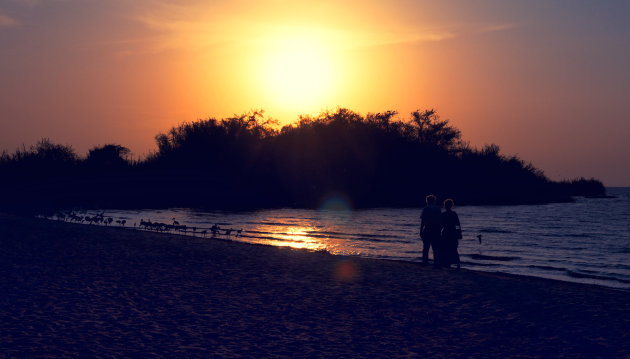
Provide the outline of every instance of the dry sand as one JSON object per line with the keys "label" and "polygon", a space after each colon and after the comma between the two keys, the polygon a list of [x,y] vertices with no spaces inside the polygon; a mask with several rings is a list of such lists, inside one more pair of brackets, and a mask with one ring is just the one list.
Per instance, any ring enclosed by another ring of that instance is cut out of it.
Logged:
{"label": "dry sand", "polygon": [[625,357],[630,355],[630,294],[610,289],[533,278],[465,271],[440,270],[409,263],[340,257],[307,251],[135,231],[130,229],[99,227],[0,215],[0,357],[156,357],[432,357],[439,358],[572,357]]}

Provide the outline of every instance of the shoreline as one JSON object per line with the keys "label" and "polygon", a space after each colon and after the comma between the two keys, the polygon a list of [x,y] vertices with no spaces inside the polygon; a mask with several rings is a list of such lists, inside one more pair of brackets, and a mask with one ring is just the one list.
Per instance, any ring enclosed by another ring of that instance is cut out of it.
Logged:
{"label": "shoreline", "polygon": [[[214,237],[184,234],[173,232],[161,232],[145,229],[129,227],[120,227],[112,225],[108,226],[100,225],[89,225],[81,223],[69,222],[51,219],[43,218],[41,219],[46,220],[76,225],[88,226],[88,228],[113,228],[128,231],[134,231],[150,233],[159,236],[175,236],[183,240],[188,239],[213,240],[231,243],[236,243],[257,246],[281,248],[309,253],[322,253],[346,260],[356,259],[361,260],[370,260],[391,262],[398,263],[405,263],[413,265],[422,266],[421,262],[401,259],[375,258],[349,255],[335,254],[329,252],[325,250],[313,250],[306,248],[297,248],[289,246],[278,246],[270,244],[239,241],[218,236]],[[588,286],[630,294],[630,289],[621,288],[592,283],[588,283],[528,275],[503,272],[499,271],[486,271],[470,269],[465,267],[466,263],[471,263],[462,261],[462,267],[459,271],[465,271],[475,273],[480,275],[489,274],[509,280],[525,280],[529,279],[562,283],[573,284],[583,286]],[[455,271],[454,267],[439,269],[446,271]],[[432,259],[429,263],[426,267],[431,267]],[[0,212],[0,216],[4,215]]]}
{"label": "shoreline", "polygon": [[511,274],[462,270],[436,270],[411,262],[340,256],[325,253],[233,241],[99,226],[80,225],[0,214],[2,276],[0,289],[7,293],[0,318],[7,328],[1,332],[0,348],[10,356],[48,355],[65,356],[124,356],[153,353],[159,356],[320,356],[324,357],[357,356],[509,357],[524,356],[619,357],[630,354],[630,313],[628,292],[608,287]]}
{"label": "shoreline", "polygon": [[[630,287],[624,286],[630,283],[627,279],[619,278],[605,274],[584,274],[569,268],[554,268],[554,270],[561,270],[564,275],[557,275],[546,273],[536,273],[532,274],[506,270],[494,270],[495,264],[485,264],[485,262],[474,261],[476,256],[484,256],[477,254],[460,253],[460,258],[471,257],[473,261],[462,259],[463,269],[483,273],[493,273],[538,278],[563,282],[597,286],[630,293]],[[234,242],[277,246],[276,245],[247,240],[237,240],[234,235],[230,237],[219,233],[215,236],[211,234],[202,235],[202,231],[211,231],[210,225],[202,226],[197,225],[196,232],[192,232],[192,227],[188,226],[188,232],[183,232],[179,230],[167,229],[163,230],[147,229],[149,227],[134,227],[129,224],[124,229],[159,234],[180,236],[184,238],[191,238],[225,240]],[[419,264],[421,257],[406,257],[394,256],[384,257],[355,254],[346,254],[331,253],[331,255],[382,260],[396,261]],[[95,226],[107,228],[121,228],[120,225],[114,224],[106,225],[102,224],[80,223],[53,217],[35,216],[35,218],[63,222],[70,224],[78,224],[87,225],[91,228]],[[248,235],[246,230],[242,238],[256,239],[256,235]],[[298,248],[286,242],[286,247]],[[152,209],[144,209],[139,211],[152,211]],[[312,251],[318,251],[315,249],[305,249]],[[184,208],[174,210],[189,210]],[[418,248],[421,243],[418,239]],[[609,282],[604,285],[600,282]],[[120,218],[126,218],[124,214]],[[158,220],[157,224],[163,224]],[[321,250],[327,252],[326,248]],[[490,257],[482,259],[493,259]]]}

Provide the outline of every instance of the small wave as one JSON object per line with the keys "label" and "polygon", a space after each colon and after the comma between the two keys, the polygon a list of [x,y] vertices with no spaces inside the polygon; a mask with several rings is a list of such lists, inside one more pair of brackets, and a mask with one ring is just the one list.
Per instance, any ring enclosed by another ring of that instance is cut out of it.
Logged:
{"label": "small wave", "polygon": [[468,265],[482,267],[496,267],[501,265],[494,263],[475,262],[471,262],[461,261],[461,265],[464,266]]}
{"label": "small wave", "polygon": [[497,228],[484,228],[480,230],[479,231],[479,232],[484,233],[513,233],[512,231],[499,229]]}
{"label": "small wave", "polygon": [[[297,236],[293,233],[271,232],[251,231],[247,231],[248,234],[242,234],[241,237],[246,238],[251,238],[271,240],[282,241],[301,242],[305,241],[290,237]],[[387,243],[400,243],[407,244],[411,242],[402,240],[392,240],[373,238],[353,237],[352,240],[364,242],[374,242],[378,243],[382,242]],[[300,235],[300,237],[325,238],[328,236],[308,235]],[[334,238],[342,238],[341,236],[339,237],[331,237]],[[275,237],[277,236],[283,236],[281,237]]]}
{"label": "small wave", "polygon": [[265,236],[259,236],[241,235],[240,238],[247,238],[259,240],[265,240],[278,242],[295,243],[307,243],[307,241],[302,240],[298,239],[288,238],[281,238]]}
{"label": "small wave", "polygon": [[395,235],[376,234],[356,233],[346,233],[330,231],[307,231],[308,235],[317,236],[323,237],[328,236],[351,237],[355,237],[376,238],[402,238],[401,236]]}
{"label": "small wave", "polygon": [[400,236],[396,235],[375,234],[371,234],[360,233],[351,235],[355,235],[363,237],[384,238],[401,238]]}
{"label": "small wave", "polygon": [[367,238],[358,236],[356,237],[352,236],[351,240],[363,241],[367,242],[388,243],[402,243],[407,244],[412,242],[405,240],[399,240],[372,238],[374,237]]}
{"label": "small wave", "polygon": [[254,225],[260,225],[279,226],[284,226],[288,227],[296,225],[295,224],[279,222],[265,221],[259,221],[251,222],[253,221],[249,221],[244,223]]}
{"label": "small wave", "polygon": [[564,235],[567,237],[580,238],[588,238],[589,236],[589,235],[585,233],[581,233],[579,234],[568,234]]}
{"label": "small wave", "polygon": [[616,263],[618,264],[614,264],[610,266],[613,268],[615,268],[625,270],[630,270],[630,265],[628,264]]}
{"label": "small wave", "polygon": [[568,238],[591,238],[591,235],[585,234],[586,233],[578,234],[572,234],[564,233],[564,232],[560,230],[559,232],[555,233],[538,233],[535,235],[539,237],[556,238],[563,238],[561,239]]}
{"label": "small wave", "polygon": [[378,259],[391,259],[395,257],[393,257],[388,255],[384,255],[375,254],[371,255],[366,255],[366,257],[368,257]]}
{"label": "small wave", "polygon": [[[238,237],[241,238],[246,238],[255,239],[274,240],[278,240],[277,238],[269,236],[259,236],[244,234]],[[213,238],[212,236],[211,238]]]}
{"label": "small wave", "polygon": [[474,254],[470,255],[471,259],[480,260],[485,260],[504,261],[510,261],[520,259],[520,257],[502,256],[494,256],[478,254]]}
{"label": "small wave", "polygon": [[263,234],[270,235],[276,234],[276,232],[260,231],[252,230],[246,230],[247,234],[248,233]]}
{"label": "small wave", "polygon": [[535,236],[539,237],[558,238],[564,238],[568,236],[563,233],[535,233]]}
{"label": "small wave", "polygon": [[[194,222],[191,224],[197,224],[197,228],[204,229],[209,229],[212,227],[203,227],[203,225],[208,226],[212,225],[214,223],[210,223],[203,221],[205,222]],[[233,224],[226,222],[217,222],[213,225],[228,227],[226,226],[230,226]],[[182,224],[190,224],[190,222],[184,222],[184,220],[180,219],[177,221],[182,222]],[[167,219],[162,220],[166,223],[172,223],[171,221]],[[227,229],[225,228],[221,228],[221,230]]]}
{"label": "small wave", "polygon": [[554,271],[566,271],[566,269],[565,268],[561,268],[549,266],[539,265],[529,265],[526,267],[536,269],[540,269]]}
{"label": "small wave", "polygon": [[598,275],[588,274],[567,270],[567,274],[571,277],[577,278],[592,279],[599,280],[612,281],[616,281],[622,283],[626,283],[626,284],[630,283],[630,280],[613,277],[602,275]]}
{"label": "small wave", "polygon": [[[288,238],[278,238],[274,236],[291,237],[329,238],[342,239],[354,241],[384,243],[396,243],[407,244],[412,242],[402,239],[393,239],[396,238],[402,238],[397,236],[373,236],[369,235],[365,236],[362,234],[357,234],[334,232],[307,232],[304,234],[300,234],[285,232],[275,232],[265,231],[247,230],[246,233],[250,234],[250,236],[242,235],[243,237],[260,238],[273,238],[277,240],[292,240]],[[378,237],[388,237],[382,239]]]}

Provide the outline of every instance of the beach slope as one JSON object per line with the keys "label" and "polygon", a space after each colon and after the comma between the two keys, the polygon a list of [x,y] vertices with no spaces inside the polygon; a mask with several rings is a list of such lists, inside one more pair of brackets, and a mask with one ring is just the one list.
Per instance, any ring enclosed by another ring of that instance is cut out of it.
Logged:
{"label": "beach slope", "polygon": [[525,277],[467,271],[438,270],[409,263],[342,257],[325,253],[137,231],[129,229],[90,226],[4,215],[0,215],[0,357],[119,357],[142,356],[185,357],[427,357],[442,358],[470,357],[485,358],[525,357],[624,357],[630,355],[630,294],[605,288]]}

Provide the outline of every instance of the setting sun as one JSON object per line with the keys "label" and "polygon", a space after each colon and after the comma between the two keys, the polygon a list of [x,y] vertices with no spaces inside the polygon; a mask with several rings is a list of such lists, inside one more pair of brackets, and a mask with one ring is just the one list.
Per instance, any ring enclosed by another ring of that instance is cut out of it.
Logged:
{"label": "setting sun", "polygon": [[312,34],[295,34],[274,39],[262,58],[258,68],[261,90],[268,97],[268,101],[279,107],[289,110],[303,109],[310,110],[318,110],[326,106],[326,102],[338,88],[339,78],[339,63],[336,63],[330,45],[322,38]]}

